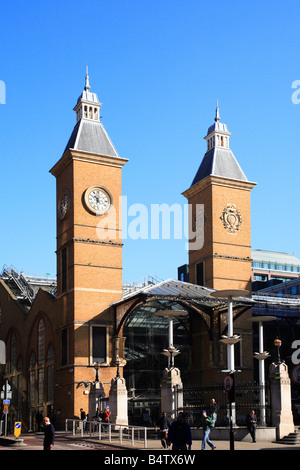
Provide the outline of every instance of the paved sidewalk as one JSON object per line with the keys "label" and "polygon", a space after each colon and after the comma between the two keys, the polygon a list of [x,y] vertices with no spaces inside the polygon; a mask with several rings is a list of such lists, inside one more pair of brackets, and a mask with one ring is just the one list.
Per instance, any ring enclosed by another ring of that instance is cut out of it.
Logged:
{"label": "paved sidewalk", "polygon": [[[121,444],[119,440],[109,442],[108,440],[103,439],[99,442],[108,446],[122,448],[125,450],[138,450],[167,452],[172,450],[171,447],[164,450],[159,439],[147,440],[147,446],[145,449],[143,441],[136,441],[133,447],[130,441],[128,442],[125,438]],[[300,450],[300,446],[296,445],[284,444],[277,442],[270,442],[262,441],[254,443],[245,441],[234,441],[234,450],[288,450]],[[226,451],[226,450],[230,451],[230,442],[225,440],[213,440],[213,442],[216,446],[216,451],[221,450]],[[194,440],[192,444],[192,451],[197,451],[201,450],[202,444],[202,440]],[[87,442],[97,442],[97,440],[93,439],[82,438],[82,441]],[[211,451],[210,447],[208,445],[206,450]]]}
{"label": "paved sidewalk", "polygon": [[[289,445],[283,444],[276,442],[256,442],[256,443],[241,441],[234,441],[234,450],[290,450],[300,450],[300,446],[294,445]],[[230,450],[230,445],[229,441],[224,441],[214,440],[213,442],[216,446],[216,451],[221,450]],[[158,440],[149,440],[146,450],[157,450],[162,451],[164,450]],[[201,440],[194,440],[192,444],[192,451],[201,450],[202,442]],[[207,444],[207,450],[211,450]]]}
{"label": "paved sidewalk", "polygon": [[[110,443],[108,439],[101,439],[100,441],[96,438],[90,438],[87,436],[80,438],[79,436],[73,437],[65,437],[64,432],[58,432],[56,438],[56,444],[54,450],[79,450],[85,447],[85,450],[92,449],[97,450],[100,443],[102,449],[99,449],[113,452],[123,450],[156,452],[157,453],[167,453],[172,452],[171,448],[163,449],[159,439],[151,439],[147,441],[147,448],[144,448],[144,441],[135,441],[133,447],[131,442],[124,439],[122,443],[117,439],[112,439]],[[265,450],[300,450],[300,445],[282,444],[278,442],[270,442],[262,441],[254,443],[245,441],[234,441],[234,451]],[[1,450],[42,450],[43,437],[41,433],[23,435],[25,447],[1,447]],[[230,451],[230,444],[229,440],[212,440],[216,447],[216,451]],[[202,440],[194,440],[192,444],[192,452],[201,450]],[[212,450],[207,445],[207,451]]]}

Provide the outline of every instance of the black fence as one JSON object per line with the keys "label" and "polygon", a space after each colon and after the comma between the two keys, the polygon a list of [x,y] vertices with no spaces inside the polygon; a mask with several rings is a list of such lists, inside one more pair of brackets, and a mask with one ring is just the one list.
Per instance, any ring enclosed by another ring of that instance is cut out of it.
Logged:
{"label": "black fence", "polygon": [[[191,426],[198,426],[203,410],[210,414],[210,401],[214,398],[218,406],[216,426],[225,426],[229,425],[229,403],[228,394],[222,385],[203,386],[195,385],[185,385],[182,391],[178,390],[178,393],[183,393],[183,408],[177,411],[184,411]],[[271,418],[269,385],[262,386],[255,383],[235,384],[235,404],[234,409],[236,426],[244,426],[246,421],[246,417],[251,410],[255,410],[258,420],[258,425],[263,424],[270,425]],[[261,403],[261,394],[264,390],[265,396],[265,406],[263,411]]]}

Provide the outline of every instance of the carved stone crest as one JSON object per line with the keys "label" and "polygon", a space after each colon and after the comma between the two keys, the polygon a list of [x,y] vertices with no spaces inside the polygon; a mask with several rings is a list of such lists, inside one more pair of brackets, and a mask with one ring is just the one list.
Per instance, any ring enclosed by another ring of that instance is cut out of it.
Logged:
{"label": "carved stone crest", "polygon": [[224,228],[230,233],[234,233],[239,230],[242,223],[242,218],[239,210],[237,209],[235,204],[227,204],[227,207],[224,208],[222,214],[220,218],[222,220]]}

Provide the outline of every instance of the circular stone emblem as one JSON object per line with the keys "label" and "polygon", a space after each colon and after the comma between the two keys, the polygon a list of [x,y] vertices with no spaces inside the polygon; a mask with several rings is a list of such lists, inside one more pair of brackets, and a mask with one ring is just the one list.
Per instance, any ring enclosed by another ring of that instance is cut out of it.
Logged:
{"label": "circular stone emblem", "polygon": [[234,233],[239,230],[242,223],[242,218],[239,210],[237,209],[235,204],[227,204],[227,207],[224,208],[222,214],[220,218],[222,220],[224,228],[230,233]]}

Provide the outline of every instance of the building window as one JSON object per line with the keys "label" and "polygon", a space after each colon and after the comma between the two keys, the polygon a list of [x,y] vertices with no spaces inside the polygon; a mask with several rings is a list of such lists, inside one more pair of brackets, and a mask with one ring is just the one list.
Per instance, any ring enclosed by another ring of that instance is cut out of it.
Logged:
{"label": "building window", "polygon": [[35,403],[35,369],[36,361],[35,354],[33,353],[31,353],[30,357],[29,366],[30,370],[29,371],[29,403],[30,405],[34,405]]}
{"label": "building window", "polygon": [[44,399],[44,368],[40,368],[38,372],[38,403],[41,404],[43,403]]}
{"label": "building window", "polygon": [[205,284],[204,269],[204,264],[203,262],[196,264],[196,284],[202,286],[206,285]]}
{"label": "building window", "polygon": [[61,254],[61,287],[62,293],[66,292],[67,288],[67,249],[66,247],[62,249]]}
{"label": "building window", "polygon": [[23,369],[23,362],[22,357],[19,357],[17,364],[18,377],[17,378],[18,382],[17,387],[17,399],[18,415],[18,419],[19,421],[21,417],[22,399],[23,379],[22,371]]}
{"label": "building window", "polygon": [[10,360],[10,372],[13,373],[16,369],[16,336],[13,332],[11,339],[11,343]]}
{"label": "building window", "polygon": [[107,336],[106,327],[93,326],[92,329],[92,336],[91,338],[92,342],[92,346],[91,350],[92,352],[91,363],[103,363],[107,361]]}
{"label": "building window", "polygon": [[61,333],[61,365],[66,365],[68,361],[68,333],[67,329],[63,329]]}
{"label": "building window", "polygon": [[47,356],[47,365],[48,363],[47,372],[47,401],[49,402],[53,402],[54,398],[54,364],[50,364],[54,362],[54,349],[53,345],[50,345],[48,349]]}
{"label": "building window", "polygon": [[50,365],[52,366],[48,366],[47,371],[47,401],[49,402],[53,402],[54,400],[54,365]]}
{"label": "building window", "polygon": [[298,293],[298,286],[293,286],[288,289],[288,294],[295,295]]}
{"label": "building window", "polygon": [[22,396],[23,382],[23,378],[22,374],[19,374],[17,377],[17,419],[20,421],[22,418]]}
{"label": "building window", "polygon": [[267,275],[261,275],[255,274],[254,276],[254,280],[259,281],[267,281]]}
{"label": "building window", "polygon": [[39,323],[38,330],[38,364],[40,365],[44,363],[45,357],[45,325],[43,320],[41,319]]}

